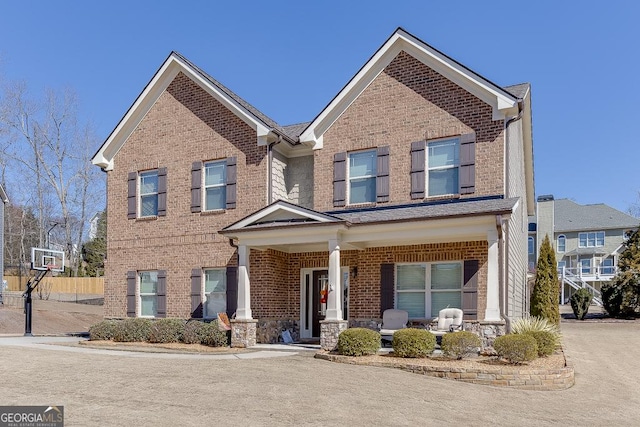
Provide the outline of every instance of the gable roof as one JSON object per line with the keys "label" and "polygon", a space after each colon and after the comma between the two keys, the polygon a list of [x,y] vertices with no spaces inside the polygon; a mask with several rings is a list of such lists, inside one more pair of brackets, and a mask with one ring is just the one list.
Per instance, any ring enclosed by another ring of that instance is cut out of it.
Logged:
{"label": "gable roof", "polygon": [[559,199],[554,201],[554,220],[555,228],[554,232],[585,231],[591,230],[595,231],[609,229],[630,229],[637,228],[640,224],[640,219],[633,217],[615,209],[605,204],[599,204],[581,205],[568,199]]}
{"label": "gable roof", "polygon": [[381,47],[311,123],[300,136],[300,142],[310,145],[317,149],[322,147],[322,137],[324,133],[401,51],[406,52],[432,69],[466,90],[493,107],[493,115],[495,119],[502,119],[509,112],[517,113],[518,103],[518,98],[511,93],[478,74],[399,27]]}

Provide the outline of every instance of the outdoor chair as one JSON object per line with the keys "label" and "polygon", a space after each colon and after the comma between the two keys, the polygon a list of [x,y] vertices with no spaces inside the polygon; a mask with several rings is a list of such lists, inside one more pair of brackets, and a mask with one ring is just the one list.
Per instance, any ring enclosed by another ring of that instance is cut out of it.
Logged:
{"label": "outdoor chair", "polygon": [[438,337],[445,335],[446,333],[453,332],[464,329],[463,320],[463,310],[456,308],[446,308],[441,310],[440,311],[438,317],[433,321],[437,321],[437,325],[435,329],[429,331]]}
{"label": "outdoor chair", "polygon": [[382,338],[383,342],[391,342],[393,334],[397,331],[406,327],[408,320],[408,312],[403,310],[393,309],[388,309],[383,312],[382,324],[379,327],[379,332]]}

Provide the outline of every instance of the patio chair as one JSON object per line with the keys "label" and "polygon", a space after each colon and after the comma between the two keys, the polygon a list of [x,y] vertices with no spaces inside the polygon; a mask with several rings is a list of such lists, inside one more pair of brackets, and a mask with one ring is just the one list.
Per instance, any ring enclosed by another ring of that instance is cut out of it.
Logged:
{"label": "patio chair", "polygon": [[379,332],[381,335],[383,342],[391,342],[393,334],[397,331],[406,327],[408,320],[408,312],[403,310],[393,309],[388,309],[383,312],[382,323],[379,328]]}
{"label": "patio chair", "polygon": [[435,329],[430,330],[436,337],[440,337],[450,332],[454,332],[460,330],[464,330],[463,319],[463,310],[456,308],[446,308],[441,310],[440,311],[438,317],[433,320],[437,321],[437,325]]}

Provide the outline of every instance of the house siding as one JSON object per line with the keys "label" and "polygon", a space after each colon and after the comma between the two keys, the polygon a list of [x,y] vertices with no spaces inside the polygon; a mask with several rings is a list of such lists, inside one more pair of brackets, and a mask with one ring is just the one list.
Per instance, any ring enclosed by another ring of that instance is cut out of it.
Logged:
{"label": "house siding", "polygon": [[419,202],[423,200],[412,200],[410,194],[411,142],[476,132],[476,178],[475,193],[459,197],[463,198],[504,194],[503,120],[492,120],[492,108],[468,92],[448,80],[405,52],[401,52],[375,79],[323,135],[323,149],[314,152],[314,207],[318,210],[333,210],[333,191],[331,186],[334,154],[339,152],[374,148],[386,145],[390,145],[390,200],[390,204]]}
{"label": "house siding", "polygon": [[283,200],[309,208],[313,208],[313,192],[314,188],[313,177],[313,156],[305,156],[289,158],[274,150],[273,154],[272,173],[272,200]]}
{"label": "house siding", "polygon": [[[184,75],[180,73],[159,98],[114,158],[114,169],[107,174],[108,197],[107,206],[109,229],[107,241],[108,258],[105,264],[105,317],[126,317],[126,271],[167,270],[167,317],[189,317],[191,309],[190,294],[190,274],[192,268],[223,267],[235,264],[234,248],[217,231],[265,205],[267,192],[267,147],[256,146],[256,132]],[[191,192],[191,162],[226,158],[231,156],[237,157],[237,208],[213,213],[190,212]],[[127,173],[159,167],[167,167],[167,216],[151,219],[127,219]]]}

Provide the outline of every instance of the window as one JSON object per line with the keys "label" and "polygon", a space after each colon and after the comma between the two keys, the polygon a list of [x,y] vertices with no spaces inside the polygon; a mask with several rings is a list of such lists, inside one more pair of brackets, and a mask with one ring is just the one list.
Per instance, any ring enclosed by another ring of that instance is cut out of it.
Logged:
{"label": "window", "polygon": [[588,259],[580,259],[581,271],[582,274],[591,274],[591,258],[586,258]]}
{"label": "window", "polygon": [[559,273],[561,273],[566,266],[566,261],[558,261],[557,264],[557,268]]}
{"label": "window", "polygon": [[205,163],[204,183],[205,199],[205,211],[218,210],[226,209],[226,160]]}
{"label": "window", "polygon": [[528,239],[528,254],[531,255],[535,254],[535,242],[533,237],[529,236]]}
{"label": "window", "polygon": [[377,153],[374,149],[369,151],[349,153],[348,156],[349,160],[348,177],[349,204],[372,203],[376,202]]}
{"label": "window", "polygon": [[140,289],[139,293],[140,297],[140,316],[147,317],[155,317],[157,314],[157,301],[158,279],[158,271],[144,271],[139,273],[139,277]]}
{"label": "window", "polygon": [[557,252],[561,253],[565,252],[566,248],[566,238],[564,235],[560,235],[557,239]]}
{"label": "window", "polygon": [[449,307],[461,308],[462,298],[462,263],[450,263],[410,264],[402,264],[397,266],[396,275],[396,308],[407,311],[410,318],[431,318],[444,308]]}
{"label": "window", "polygon": [[454,194],[459,193],[459,176],[458,169],[460,164],[459,157],[459,139],[448,139],[428,143],[427,148],[428,152],[427,159],[427,192],[428,196],[436,196]]}
{"label": "window", "polygon": [[583,248],[586,247],[599,247],[604,246],[605,234],[602,230],[601,232],[597,232],[579,233],[579,247]]}
{"label": "window", "polygon": [[614,261],[612,257],[608,257],[602,260],[601,269],[601,274],[606,275],[613,275],[614,273]]}
{"label": "window", "polygon": [[154,170],[140,173],[140,217],[158,216],[158,171]]}
{"label": "window", "polygon": [[204,296],[203,311],[203,316],[206,318],[213,318],[217,316],[217,313],[222,313],[227,311],[227,295],[226,274],[226,269],[204,269],[204,275],[203,292]]}

